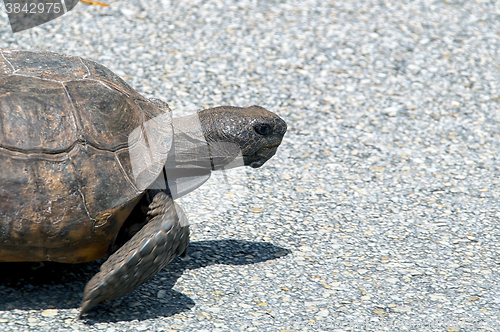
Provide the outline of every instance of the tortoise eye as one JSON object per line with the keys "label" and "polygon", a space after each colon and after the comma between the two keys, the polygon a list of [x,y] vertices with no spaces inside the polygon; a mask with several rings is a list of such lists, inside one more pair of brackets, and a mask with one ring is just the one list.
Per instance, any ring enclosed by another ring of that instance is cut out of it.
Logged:
{"label": "tortoise eye", "polygon": [[265,136],[270,134],[272,130],[271,131],[271,126],[267,124],[258,124],[254,126],[254,130],[260,135]]}

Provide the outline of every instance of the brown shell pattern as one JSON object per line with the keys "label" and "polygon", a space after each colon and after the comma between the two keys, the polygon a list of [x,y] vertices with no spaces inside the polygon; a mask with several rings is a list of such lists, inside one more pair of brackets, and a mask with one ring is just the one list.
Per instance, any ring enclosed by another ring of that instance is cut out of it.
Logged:
{"label": "brown shell pattern", "polygon": [[128,138],[131,131],[156,115],[169,111],[167,104],[146,99],[106,67],[82,58],[47,52],[0,50],[0,261],[40,261],[81,262],[94,260],[106,256],[122,224],[141,196],[134,184],[128,153]]}

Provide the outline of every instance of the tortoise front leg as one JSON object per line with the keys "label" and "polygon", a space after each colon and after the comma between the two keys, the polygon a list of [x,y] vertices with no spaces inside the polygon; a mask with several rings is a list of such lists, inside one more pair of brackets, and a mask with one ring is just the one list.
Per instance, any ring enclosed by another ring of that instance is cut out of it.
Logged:
{"label": "tortoise front leg", "polygon": [[172,197],[162,192],[158,192],[149,206],[148,216],[151,218],[147,224],[119,249],[104,262],[99,271],[87,284],[84,291],[84,296],[81,306],[80,317],[105,299],[116,298],[123,296],[146,281],[168,264],[172,259],[184,253],[188,245],[189,237],[189,227],[180,223]]}

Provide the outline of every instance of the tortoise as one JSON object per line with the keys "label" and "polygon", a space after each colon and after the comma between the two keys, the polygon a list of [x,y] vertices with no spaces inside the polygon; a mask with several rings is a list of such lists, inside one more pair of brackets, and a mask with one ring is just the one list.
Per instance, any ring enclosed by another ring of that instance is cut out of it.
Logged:
{"label": "tortoise", "polygon": [[186,255],[190,235],[187,219],[173,200],[195,189],[209,178],[211,171],[238,166],[260,167],[275,154],[287,129],[285,121],[275,114],[259,106],[241,107],[223,106],[202,110],[187,116],[173,119],[168,104],[158,99],[144,97],[103,65],[80,57],[48,52],[38,52],[0,49],[0,262],[26,262],[51,261],[65,263],[83,263],[108,257],[85,287],[79,318],[105,299],[121,297],[149,279],[176,257]]}

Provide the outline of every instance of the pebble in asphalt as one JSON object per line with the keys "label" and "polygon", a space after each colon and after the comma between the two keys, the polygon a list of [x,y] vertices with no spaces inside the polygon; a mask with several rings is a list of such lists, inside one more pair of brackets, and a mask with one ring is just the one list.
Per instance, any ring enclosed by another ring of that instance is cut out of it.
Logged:
{"label": "pebble in asphalt", "polygon": [[47,266],[0,279],[0,331],[376,331],[412,330],[417,331],[496,331],[500,325],[499,250],[500,119],[499,96],[500,2],[491,1],[319,1],[139,0],[109,1],[110,7],[79,5],[66,15],[45,25],[12,35],[5,12],[0,13],[0,47],[54,51],[86,57],[108,66],[145,96],[162,98],[170,104],[178,117],[202,108],[225,104],[245,106],[259,104],[285,117],[290,128],[276,156],[260,170],[236,169],[214,176],[208,184],[180,200],[192,224],[191,260],[175,262],[129,296],[103,304],[85,321],[75,320],[85,282],[98,270],[99,262],[76,267]]}

